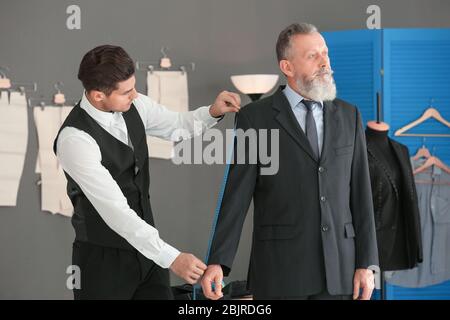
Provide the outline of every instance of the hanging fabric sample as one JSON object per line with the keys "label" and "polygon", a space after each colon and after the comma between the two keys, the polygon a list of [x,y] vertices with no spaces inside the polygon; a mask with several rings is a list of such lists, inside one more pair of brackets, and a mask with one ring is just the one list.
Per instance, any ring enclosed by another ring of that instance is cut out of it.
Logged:
{"label": "hanging fabric sample", "polygon": [[71,202],[67,195],[66,190],[67,181],[63,171],[53,151],[53,142],[57,134],[59,129],[73,107],[69,106],[48,106],[43,108],[39,107],[34,107],[34,118],[37,130],[39,148],[36,166],[36,173],[41,173],[41,210],[50,212],[54,214],[58,213],[65,216],[71,217],[73,213],[73,207]]}
{"label": "hanging fabric sample", "polygon": [[[188,92],[187,73],[182,71],[153,71],[147,73],[147,95],[156,102],[165,106],[170,110],[178,112],[188,112]],[[173,142],[154,137],[147,137],[147,141],[149,150],[149,156],[154,158],[169,159],[173,157],[174,153],[173,148],[174,144]]]}
{"label": "hanging fabric sample", "polygon": [[[450,279],[450,175],[434,165],[426,170],[415,175],[416,186],[418,197],[421,222],[421,230],[423,242],[423,251],[424,255],[423,262],[414,269],[390,272],[386,272],[386,281],[391,284],[406,287],[424,287],[440,283]],[[418,169],[426,160],[420,159],[418,160],[412,160],[413,167]]]}
{"label": "hanging fabric sample", "polygon": [[23,169],[27,146],[28,134],[27,102],[25,94],[17,92],[11,92],[9,102],[7,92],[1,92],[0,101],[0,194],[0,206],[16,206],[17,200],[17,196]]}

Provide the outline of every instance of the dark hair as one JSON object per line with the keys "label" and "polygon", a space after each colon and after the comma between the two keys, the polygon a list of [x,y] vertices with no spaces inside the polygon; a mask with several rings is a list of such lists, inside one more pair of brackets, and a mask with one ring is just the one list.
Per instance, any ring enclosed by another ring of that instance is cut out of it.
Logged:
{"label": "dark hair", "polygon": [[117,89],[117,83],[129,79],[135,72],[134,62],[122,47],[117,46],[107,45],[102,45],[91,50],[85,54],[80,64],[78,75],[78,79],[82,82],[83,86],[86,91],[97,90],[101,91],[107,95],[110,95],[113,91]]}
{"label": "dark hair", "polygon": [[276,45],[276,51],[278,62],[287,58],[289,54],[288,52],[290,48],[290,41],[293,36],[299,34],[310,34],[318,31],[317,27],[311,24],[307,23],[294,23],[285,28],[279,35]]}

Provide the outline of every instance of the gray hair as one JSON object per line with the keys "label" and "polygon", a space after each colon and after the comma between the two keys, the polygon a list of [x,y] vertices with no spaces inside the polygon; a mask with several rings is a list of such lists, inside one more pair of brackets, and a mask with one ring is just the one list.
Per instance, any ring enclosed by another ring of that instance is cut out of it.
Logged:
{"label": "gray hair", "polygon": [[276,51],[278,62],[287,58],[288,56],[288,52],[291,46],[290,40],[294,35],[303,34],[309,34],[313,33],[318,32],[317,27],[311,24],[302,22],[304,23],[295,23],[290,25],[280,32],[276,45]]}

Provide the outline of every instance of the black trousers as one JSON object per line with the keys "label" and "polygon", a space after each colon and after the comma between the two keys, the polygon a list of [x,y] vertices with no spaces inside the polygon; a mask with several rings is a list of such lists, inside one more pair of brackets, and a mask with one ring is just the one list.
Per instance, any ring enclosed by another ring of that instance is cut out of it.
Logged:
{"label": "black trousers", "polygon": [[331,295],[327,292],[329,291],[326,291],[319,294],[318,294],[307,296],[297,298],[297,300],[353,300],[353,296],[351,295]]}
{"label": "black trousers", "polygon": [[309,295],[305,296],[291,297],[266,297],[268,298],[254,296],[255,301],[256,300],[353,300],[353,296],[351,295],[333,295],[329,294],[327,290],[324,291],[318,294]]}
{"label": "black trousers", "polygon": [[75,241],[73,245],[73,250],[72,263],[80,268],[81,284],[81,288],[73,290],[75,300],[111,299],[130,300],[137,300],[152,299],[161,300],[174,299],[170,286],[169,271],[160,267],[150,260],[146,258],[136,250],[133,251],[99,246],[84,242]]}

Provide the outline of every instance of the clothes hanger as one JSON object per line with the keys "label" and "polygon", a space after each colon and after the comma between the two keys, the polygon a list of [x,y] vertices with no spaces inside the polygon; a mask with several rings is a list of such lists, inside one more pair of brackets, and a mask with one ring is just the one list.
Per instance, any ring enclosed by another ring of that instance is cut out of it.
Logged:
{"label": "clothes hanger", "polygon": [[161,54],[162,52],[163,56],[160,60],[160,67],[163,69],[169,69],[172,65],[170,58],[168,57],[166,51],[169,49],[166,47],[162,47],[161,50]]}
{"label": "clothes hanger", "polygon": [[60,81],[58,81],[54,86],[57,91],[57,92],[54,96],[54,101],[55,105],[63,105],[66,101],[65,96],[61,91],[61,86],[64,84]]}
{"label": "clothes hanger", "polygon": [[425,137],[423,137],[423,142],[422,147],[418,149],[417,153],[412,157],[412,160],[420,160],[418,159],[423,158],[427,159],[431,157],[431,155],[428,149],[425,145]]}
{"label": "clothes hanger", "polygon": [[0,91],[7,91],[9,95],[12,92],[19,92],[22,96],[26,91],[31,92],[36,92],[37,90],[37,86],[36,82],[26,83],[21,83],[13,82],[7,77],[7,73],[9,70],[9,68],[0,66]]}
{"label": "clothes hanger", "polygon": [[[420,118],[405,126],[399,129],[395,132],[395,136],[419,136],[446,137],[450,137],[450,134],[410,134],[405,132],[418,125],[431,118],[433,118],[446,126],[450,128],[450,123],[441,116],[438,110],[433,107],[431,102],[430,107],[426,110]],[[430,100],[433,101],[433,99]]]}
{"label": "clothes hanger", "polygon": [[[171,69],[174,70],[179,69],[184,75],[187,71],[186,64],[177,65],[173,65],[171,60],[168,56],[167,52],[168,52],[169,48],[162,46],[161,51],[162,56],[158,63],[154,61],[136,61],[136,71],[147,71],[152,73],[158,68],[163,71],[167,71]],[[190,61],[190,70],[195,72],[195,63]]]}
{"label": "clothes hanger", "polygon": [[435,166],[441,169],[445,172],[449,174],[450,174],[450,168],[445,164],[438,158],[434,156],[430,156],[425,162],[423,165],[415,169],[413,173],[416,174],[420,173],[433,166]]}
{"label": "clothes hanger", "polygon": [[[423,166],[417,168],[414,170],[414,174],[416,174],[424,171],[435,164],[437,166],[446,172],[449,173],[450,168],[449,168],[444,164],[443,164],[441,160],[436,157],[430,155],[430,156],[426,162],[430,161],[430,163],[425,167],[426,163],[425,162]],[[415,183],[420,184],[444,185],[446,185],[450,186],[450,182],[449,181],[445,181],[427,180],[423,180],[415,179]],[[434,153],[435,148],[433,146],[433,155]],[[435,159],[431,160],[429,160],[433,158]]]}
{"label": "clothes hanger", "polygon": [[6,73],[6,72],[10,70],[6,67],[1,67],[0,65],[0,89],[9,89],[11,86],[11,82],[9,78],[7,78]]}
{"label": "clothes hanger", "polygon": [[390,127],[387,123],[383,122],[380,121],[381,113],[381,108],[380,93],[378,92],[376,93],[377,103],[377,116],[376,121],[370,121],[367,123],[367,127],[373,130],[378,131],[388,131]]}

